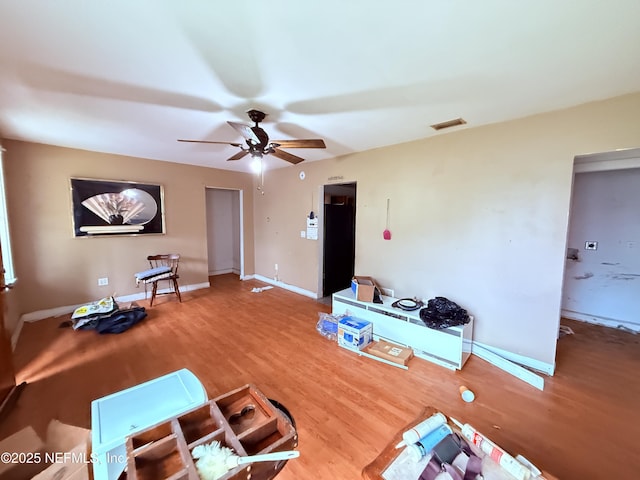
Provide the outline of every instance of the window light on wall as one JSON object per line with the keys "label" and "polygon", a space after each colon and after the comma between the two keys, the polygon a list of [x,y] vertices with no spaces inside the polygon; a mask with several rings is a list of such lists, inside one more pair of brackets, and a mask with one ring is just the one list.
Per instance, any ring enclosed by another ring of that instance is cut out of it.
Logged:
{"label": "window light on wall", "polygon": [[15,275],[12,257],[12,253],[9,231],[4,172],[4,165],[3,154],[4,150],[0,144],[0,245],[2,252],[2,259],[4,270],[4,284],[10,286],[15,283],[17,279]]}

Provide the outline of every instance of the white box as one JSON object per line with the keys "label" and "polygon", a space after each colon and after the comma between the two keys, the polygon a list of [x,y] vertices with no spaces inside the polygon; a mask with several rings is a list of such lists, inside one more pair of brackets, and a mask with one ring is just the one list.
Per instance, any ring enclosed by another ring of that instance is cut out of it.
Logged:
{"label": "white box", "polygon": [[351,317],[344,317],[339,320],[338,325],[338,345],[355,350],[361,350],[372,341],[373,333],[373,326],[371,322]]}
{"label": "white box", "polygon": [[93,463],[94,480],[116,480],[126,467],[126,456],[125,441],[128,436],[158,423],[204,404],[209,400],[202,384],[193,373],[186,369],[180,370],[93,401],[91,405],[92,427],[92,455],[97,459]]}

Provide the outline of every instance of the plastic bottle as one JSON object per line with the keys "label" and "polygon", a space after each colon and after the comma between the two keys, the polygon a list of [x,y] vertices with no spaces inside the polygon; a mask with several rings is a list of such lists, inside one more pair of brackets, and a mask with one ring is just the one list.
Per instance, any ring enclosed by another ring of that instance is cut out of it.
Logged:
{"label": "plastic bottle", "polygon": [[495,444],[467,423],[463,425],[452,417],[452,421],[461,428],[461,432],[464,437],[480,449],[484,453],[488,455],[506,471],[519,480],[528,480],[531,475],[531,471],[501,448]]}
{"label": "plastic bottle", "polygon": [[446,424],[447,420],[445,416],[442,413],[438,412],[414,427],[404,432],[402,441],[396,445],[396,448],[400,448],[403,446],[410,445],[415,443],[442,425]]}
{"label": "plastic bottle", "polygon": [[452,433],[452,429],[447,425],[445,424],[438,427],[424,437],[420,439],[415,443],[407,445],[407,450],[409,457],[412,461],[417,462],[423,457],[433,450],[434,447],[443,439],[448,435]]}

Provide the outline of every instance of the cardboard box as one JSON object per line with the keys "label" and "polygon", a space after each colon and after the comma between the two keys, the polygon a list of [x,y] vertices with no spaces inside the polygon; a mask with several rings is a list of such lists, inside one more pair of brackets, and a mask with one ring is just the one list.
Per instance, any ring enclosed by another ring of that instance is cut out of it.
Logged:
{"label": "cardboard box", "polygon": [[8,452],[15,457],[12,462],[0,462],[0,480],[18,479],[49,480],[89,480],[89,466],[91,462],[90,445],[90,430],[65,424],[53,419],[49,424],[47,431],[46,442],[43,442],[30,425],[0,442],[0,452]]}
{"label": "cardboard box", "polygon": [[413,356],[413,350],[409,347],[405,347],[381,340],[370,344],[365,350],[369,354],[382,358],[386,360],[406,366],[409,361]]}
{"label": "cardboard box", "polygon": [[0,480],[6,480],[22,478],[30,478],[37,474],[45,467],[41,461],[35,462],[39,458],[44,459],[45,449],[45,444],[38,436],[33,428],[29,426],[8,437],[0,442],[0,452],[7,452],[15,458],[3,459],[0,463]]}
{"label": "cardboard box", "polygon": [[373,302],[381,295],[381,291],[372,277],[364,276],[354,276],[351,283],[351,289],[358,301]]}
{"label": "cardboard box", "polygon": [[351,317],[342,317],[338,323],[338,344],[343,347],[355,350],[360,350],[367,346],[372,341],[373,331],[373,326],[371,322]]}

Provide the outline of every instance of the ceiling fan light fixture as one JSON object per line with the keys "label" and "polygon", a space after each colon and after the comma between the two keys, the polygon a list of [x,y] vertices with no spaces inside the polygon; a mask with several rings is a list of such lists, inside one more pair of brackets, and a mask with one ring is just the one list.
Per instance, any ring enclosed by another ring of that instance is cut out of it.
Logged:
{"label": "ceiling fan light fixture", "polygon": [[250,154],[254,158],[261,158],[266,155],[271,155],[295,165],[305,160],[300,157],[280,149],[282,147],[287,149],[292,148],[326,148],[325,142],[321,139],[302,139],[278,140],[271,142],[267,133],[259,124],[267,115],[259,110],[249,110],[247,113],[251,119],[256,124],[253,126],[227,120],[227,124],[237,131],[244,139],[245,143],[219,141],[178,139],[178,141],[185,142],[221,144],[230,145],[241,148],[239,152],[227,159],[229,161],[234,161],[242,159],[245,156]]}
{"label": "ceiling fan light fixture", "polygon": [[463,119],[459,117],[459,118],[454,119],[435,124],[431,125],[431,129],[432,128],[437,131],[449,128],[466,124],[467,122]]}
{"label": "ceiling fan light fixture", "polygon": [[254,173],[258,174],[262,173],[262,156],[256,155],[252,155],[253,159],[251,163],[251,169]]}

